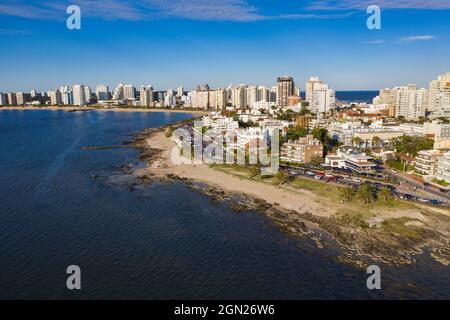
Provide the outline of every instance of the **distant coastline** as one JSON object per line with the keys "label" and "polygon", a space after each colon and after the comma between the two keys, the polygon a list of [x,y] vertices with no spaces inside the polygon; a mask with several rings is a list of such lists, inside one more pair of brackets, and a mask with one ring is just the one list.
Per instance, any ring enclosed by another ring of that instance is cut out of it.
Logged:
{"label": "distant coastline", "polygon": [[203,110],[185,109],[151,108],[147,109],[141,108],[109,108],[87,107],[68,106],[66,107],[46,106],[44,107],[33,107],[8,106],[4,107],[0,107],[0,110],[60,110],[69,112],[84,111],[99,111],[122,112],[146,112],[169,113],[190,113],[200,115],[207,113]]}

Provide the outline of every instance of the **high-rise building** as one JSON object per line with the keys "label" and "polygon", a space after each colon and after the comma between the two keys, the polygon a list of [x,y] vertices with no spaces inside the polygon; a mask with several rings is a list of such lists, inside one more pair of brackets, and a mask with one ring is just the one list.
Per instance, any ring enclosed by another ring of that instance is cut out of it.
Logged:
{"label": "high-rise building", "polygon": [[179,86],[177,89],[177,97],[182,97],[184,94],[184,90],[183,86]]}
{"label": "high-rise building", "polygon": [[71,105],[74,103],[73,100],[73,93],[69,86],[61,86],[60,89],[62,104],[65,105]]}
{"label": "high-rise building", "polygon": [[146,86],[141,86],[140,93],[140,102],[142,107],[149,107],[152,105],[153,101],[153,88],[150,86],[144,87]]}
{"label": "high-rise building", "polygon": [[264,101],[269,102],[270,100],[270,90],[265,87],[259,87],[258,90],[258,101]]}
{"label": "high-rise building", "polygon": [[431,81],[430,85],[429,96],[428,111],[432,112],[432,117],[450,117],[450,72],[438,77],[437,80]]}
{"label": "high-rise building", "polygon": [[31,97],[29,94],[21,92],[17,92],[16,95],[17,106],[18,105],[24,105],[25,103],[30,101]]}
{"label": "high-rise building", "polygon": [[176,96],[173,90],[172,89],[168,89],[164,96],[164,105],[167,107],[174,107],[176,104]]}
{"label": "high-rise building", "polygon": [[37,97],[38,94],[36,90],[34,89],[32,89],[30,93],[31,94],[31,98],[33,98]]}
{"label": "high-rise building", "polygon": [[279,77],[277,80],[277,104],[280,106],[287,106],[288,104],[288,97],[293,96],[294,94],[295,84],[293,78],[288,76],[283,76],[285,77]]}
{"label": "high-rise building", "polygon": [[124,84],[122,83],[120,83],[116,88],[113,95],[113,100],[118,101],[124,100]]}
{"label": "high-rise building", "polygon": [[136,99],[136,93],[135,88],[133,85],[129,84],[128,85],[124,85],[123,88],[124,95],[124,99],[128,100],[132,100]]}
{"label": "high-rise building", "polygon": [[233,87],[231,93],[232,106],[235,108],[240,109],[245,108],[247,105],[247,93],[246,86],[244,85],[238,85],[240,86]]}
{"label": "high-rise building", "polygon": [[82,85],[74,85],[72,89],[73,89],[73,104],[76,105],[86,105],[87,103],[85,95],[85,87]]}
{"label": "high-rise building", "polygon": [[380,90],[379,95],[379,99],[378,103],[380,104],[395,105],[395,101],[396,97],[395,96],[395,92],[391,89],[387,88],[387,89]]}
{"label": "high-rise building", "polygon": [[313,105],[313,101],[314,97],[313,97],[315,86],[323,84],[323,81],[320,80],[319,77],[311,77],[306,84],[306,90],[305,88],[306,94],[306,100],[309,104],[311,106]]}
{"label": "high-rise building", "polygon": [[50,99],[50,104],[54,106],[59,105],[63,104],[62,103],[61,93],[60,90],[53,90],[55,91],[50,91],[49,90],[48,95]]}
{"label": "high-rise building", "polygon": [[108,86],[104,84],[99,84],[101,85],[97,85],[95,92],[96,96],[98,101],[104,101],[109,100],[109,90]]}
{"label": "high-rise building", "polygon": [[395,96],[395,117],[403,117],[408,120],[416,120],[424,116],[428,106],[429,97],[428,90],[423,88],[418,90],[415,85],[411,84],[411,85],[401,87],[397,87],[393,89]]}
{"label": "high-rise building", "polygon": [[[191,100],[191,104],[192,108],[207,109],[210,107],[210,99],[209,101],[210,96],[210,92],[209,88],[203,87],[204,88],[198,87],[196,89],[189,93],[190,98]],[[206,89],[208,90],[203,90]]]}
{"label": "high-rise building", "polygon": [[311,77],[306,84],[306,100],[309,104],[309,108],[312,112],[317,113],[326,113],[334,109],[336,105],[335,98],[335,94],[334,90],[330,89],[329,86],[317,77]]}
{"label": "high-rise building", "polygon": [[85,99],[87,104],[91,103],[92,99],[92,92],[89,86],[85,86],[84,88],[85,92]]}
{"label": "high-rise building", "polygon": [[8,98],[8,104],[14,106],[18,105],[17,104],[16,94],[14,93],[9,93],[7,94]]}
{"label": "high-rise building", "polygon": [[247,93],[247,106],[251,106],[255,103],[259,101],[258,96],[258,87],[256,86],[249,86],[248,85],[246,95]]}
{"label": "high-rise building", "polygon": [[0,106],[3,106],[8,105],[8,95],[3,93],[0,93]]}
{"label": "high-rise building", "polygon": [[224,110],[226,107],[227,103],[226,94],[226,90],[221,88],[222,89],[219,89],[213,90],[209,92],[209,107],[216,110]]}

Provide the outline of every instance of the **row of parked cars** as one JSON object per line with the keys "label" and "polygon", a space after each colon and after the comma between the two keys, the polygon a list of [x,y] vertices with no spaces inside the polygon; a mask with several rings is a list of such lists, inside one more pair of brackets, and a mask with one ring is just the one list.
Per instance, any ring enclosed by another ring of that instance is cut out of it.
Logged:
{"label": "row of parked cars", "polygon": [[450,204],[442,201],[441,199],[426,199],[418,195],[410,193],[401,192],[393,185],[379,182],[375,181],[364,180],[358,177],[352,177],[351,175],[347,175],[328,173],[323,172],[305,168],[297,168],[293,169],[291,168],[286,170],[289,175],[294,177],[301,176],[307,177],[326,182],[332,182],[345,185],[352,187],[357,187],[363,183],[370,185],[378,191],[384,188],[388,188],[391,192],[393,196],[403,200],[414,201],[436,205],[441,205],[450,206]]}

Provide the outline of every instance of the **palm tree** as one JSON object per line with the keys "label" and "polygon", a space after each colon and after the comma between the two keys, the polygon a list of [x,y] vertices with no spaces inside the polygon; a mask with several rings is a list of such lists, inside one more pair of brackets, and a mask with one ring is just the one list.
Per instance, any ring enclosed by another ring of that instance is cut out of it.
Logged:
{"label": "palm tree", "polygon": [[357,145],[355,146],[360,147],[361,143],[362,145],[363,140],[361,138],[357,137],[356,137],[354,138],[353,139],[353,145]]}
{"label": "palm tree", "polygon": [[374,136],[372,140],[372,142],[373,146],[377,147],[380,146],[381,141],[380,137],[376,136]]}
{"label": "palm tree", "polygon": [[341,194],[342,197],[344,201],[348,201],[352,200],[355,196],[355,190],[353,188],[349,187],[342,189]]}
{"label": "palm tree", "polygon": [[274,180],[277,185],[282,185],[287,182],[289,177],[282,171],[280,171],[275,175]]}
{"label": "palm tree", "polygon": [[382,187],[378,193],[378,199],[379,199],[386,202],[394,198],[391,192],[387,187],[383,187],[383,189]]}
{"label": "palm tree", "polygon": [[260,175],[260,170],[259,166],[255,165],[250,168],[250,178],[252,178],[256,177]]}
{"label": "palm tree", "polygon": [[357,189],[356,194],[356,198],[362,202],[364,204],[368,204],[372,203],[375,199],[374,188],[367,184],[363,184]]}

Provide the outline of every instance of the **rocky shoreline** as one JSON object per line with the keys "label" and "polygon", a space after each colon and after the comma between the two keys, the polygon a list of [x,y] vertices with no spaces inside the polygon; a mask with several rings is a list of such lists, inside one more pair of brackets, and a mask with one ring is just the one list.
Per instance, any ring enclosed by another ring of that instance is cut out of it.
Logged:
{"label": "rocky shoreline", "polygon": [[[430,225],[422,228],[411,226],[415,231],[420,231],[420,237],[408,237],[396,232],[390,232],[379,228],[363,227],[340,216],[320,216],[308,211],[301,212],[282,208],[276,204],[269,203],[264,200],[241,193],[228,192],[218,187],[202,183],[170,173],[162,175],[153,175],[150,171],[137,176],[142,184],[183,182],[192,189],[206,194],[215,202],[227,202],[234,212],[256,211],[263,213],[290,235],[297,237],[308,237],[314,241],[319,249],[324,247],[323,233],[336,242],[341,250],[339,261],[361,268],[365,268],[372,264],[384,264],[397,266],[413,264],[420,255],[427,251],[437,261],[445,265],[450,265],[450,245],[449,236],[450,217],[430,217]],[[165,132],[166,128],[174,127],[170,125],[155,129],[147,129],[136,135],[134,139],[130,144],[139,151],[139,160],[148,162],[149,167],[156,159],[160,158],[163,150],[147,146],[147,139],[157,133]],[[445,220],[444,226],[441,219]]]}

